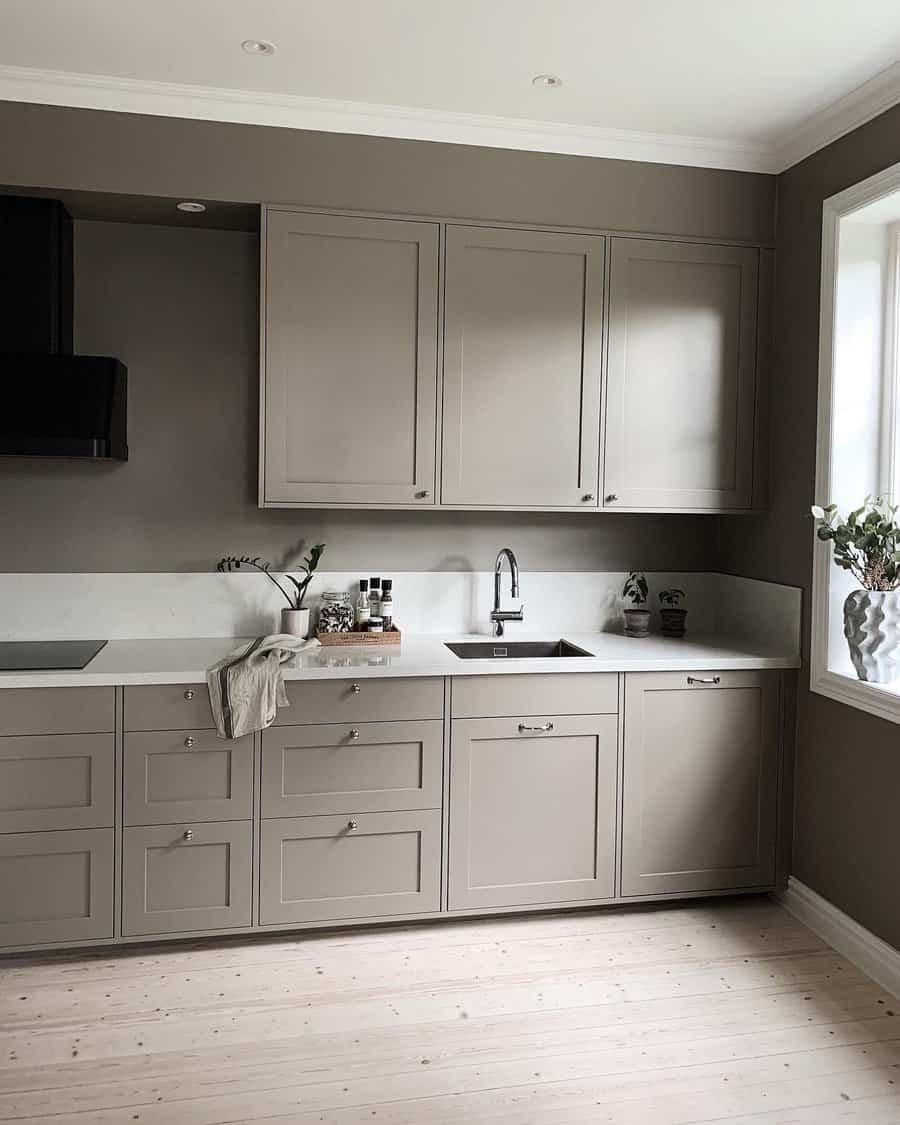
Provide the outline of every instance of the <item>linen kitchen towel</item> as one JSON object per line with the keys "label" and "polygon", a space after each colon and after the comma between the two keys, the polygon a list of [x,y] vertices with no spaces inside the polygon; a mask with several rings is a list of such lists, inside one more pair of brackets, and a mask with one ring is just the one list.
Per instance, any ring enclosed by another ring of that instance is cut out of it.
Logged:
{"label": "linen kitchen towel", "polygon": [[211,707],[219,738],[236,739],[268,727],[274,722],[278,707],[290,705],[284,687],[282,665],[297,653],[318,645],[317,641],[284,634],[277,634],[257,638],[208,669],[207,680]]}

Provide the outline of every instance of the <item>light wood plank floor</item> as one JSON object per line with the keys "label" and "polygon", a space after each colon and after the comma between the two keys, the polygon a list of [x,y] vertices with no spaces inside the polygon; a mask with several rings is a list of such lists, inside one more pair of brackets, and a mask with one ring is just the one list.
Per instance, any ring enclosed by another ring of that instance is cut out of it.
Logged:
{"label": "light wood plank floor", "polygon": [[771,901],[755,899],[650,909],[466,922],[317,936],[246,940],[0,963],[0,1121],[85,1124],[220,1125],[224,1123],[426,1125],[445,1123],[672,1125],[724,1121],[734,1125],[884,1125],[900,1122],[900,1008],[893,999]]}

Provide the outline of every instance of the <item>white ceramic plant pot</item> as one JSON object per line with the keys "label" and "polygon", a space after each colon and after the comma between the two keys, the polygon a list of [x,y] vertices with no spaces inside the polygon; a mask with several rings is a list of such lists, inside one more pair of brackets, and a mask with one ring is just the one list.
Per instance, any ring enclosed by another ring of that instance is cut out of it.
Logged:
{"label": "white ceramic plant pot", "polygon": [[309,631],[309,609],[283,609],[281,616],[281,633],[306,639]]}
{"label": "white ceramic plant pot", "polygon": [[844,634],[847,640],[852,662],[860,681],[883,684],[890,683],[900,675],[900,591],[874,591],[859,589],[852,592],[844,602]]}

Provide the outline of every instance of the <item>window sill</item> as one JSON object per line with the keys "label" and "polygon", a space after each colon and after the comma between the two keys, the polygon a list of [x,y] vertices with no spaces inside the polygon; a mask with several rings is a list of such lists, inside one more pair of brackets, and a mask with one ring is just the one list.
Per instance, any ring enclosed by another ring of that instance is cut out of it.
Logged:
{"label": "window sill", "polygon": [[811,675],[810,691],[895,723],[900,723],[900,679],[886,685],[871,684],[860,680],[854,676],[830,670]]}

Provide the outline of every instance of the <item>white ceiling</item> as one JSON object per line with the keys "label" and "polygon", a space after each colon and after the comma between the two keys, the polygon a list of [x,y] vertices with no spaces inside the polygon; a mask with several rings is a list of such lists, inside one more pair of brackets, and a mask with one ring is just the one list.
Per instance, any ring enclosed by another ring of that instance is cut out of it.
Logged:
{"label": "white ceiling", "polygon": [[[443,140],[766,171],[778,171],[900,99],[900,3],[893,0],[561,0],[77,0],[5,0],[0,6],[0,99]],[[278,46],[273,57],[250,57],[239,48],[246,38],[268,39]],[[562,88],[534,89],[530,78],[546,71],[562,77]]]}

